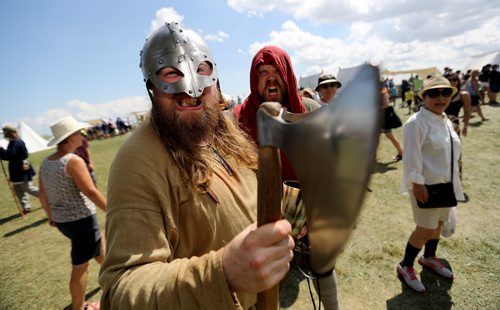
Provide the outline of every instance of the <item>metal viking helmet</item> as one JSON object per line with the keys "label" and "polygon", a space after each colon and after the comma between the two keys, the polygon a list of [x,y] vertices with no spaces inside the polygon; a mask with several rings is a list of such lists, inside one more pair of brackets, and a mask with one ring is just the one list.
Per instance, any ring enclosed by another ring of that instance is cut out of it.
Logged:
{"label": "metal viking helmet", "polygon": [[[140,63],[145,83],[151,82],[157,88],[165,93],[179,93],[184,92],[192,97],[199,97],[205,88],[216,84],[218,79],[215,61],[208,47],[202,38],[192,30],[184,28],[177,22],[170,22],[163,25],[151,34],[140,53]],[[165,83],[157,77],[157,72],[164,67],[172,67],[179,70],[184,75],[182,79],[174,83]],[[212,68],[212,74],[208,76],[198,74],[197,69],[202,62],[208,62]]]}

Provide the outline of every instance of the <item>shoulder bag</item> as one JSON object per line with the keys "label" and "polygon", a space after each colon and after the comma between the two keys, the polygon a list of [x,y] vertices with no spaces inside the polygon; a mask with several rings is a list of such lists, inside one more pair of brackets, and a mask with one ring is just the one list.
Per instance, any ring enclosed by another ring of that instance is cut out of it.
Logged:
{"label": "shoulder bag", "polygon": [[398,128],[402,126],[402,122],[400,118],[392,106],[388,106],[388,107],[384,109],[384,113],[383,128],[386,129],[393,129]]}
{"label": "shoulder bag", "polygon": [[427,189],[428,193],[428,197],[427,202],[423,203],[417,200],[418,206],[421,208],[446,208],[453,207],[457,205],[457,201],[455,196],[453,184],[453,139],[448,125],[446,125],[448,129],[450,135],[451,153],[451,171],[450,182],[428,185],[424,185]]}

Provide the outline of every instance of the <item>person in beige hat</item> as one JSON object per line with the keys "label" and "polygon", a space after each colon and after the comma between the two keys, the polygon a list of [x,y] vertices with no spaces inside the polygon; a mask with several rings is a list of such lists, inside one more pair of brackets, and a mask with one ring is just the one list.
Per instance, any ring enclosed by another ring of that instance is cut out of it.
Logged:
{"label": "person in beige hat", "polygon": [[309,98],[314,100],[315,98],[315,92],[310,88],[304,88],[300,90],[300,93],[301,97],[305,98]]}
{"label": "person in beige hat", "polygon": [[[88,261],[94,258],[100,265],[104,258],[104,241],[101,235],[96,215],[96,205],[105,212],[106,208],[106,197],[96,188],[84,161],[81,157],[73,153],[82,143],[83,136],[81,131],[86,125],[77,121],[72,116],[67,116],[53,123],[50,127],[54,137],[49,141],[48,146],[56,145],[57,151],[44,159],[41,165],[39,178],[40,192],[39,198],[43,208],[47,215],[49,224],[58,228],[58,230],[71,240],[71,250],[72,270],[69,284],[73,309],[82,309],[85,302],[85,293],[88,275]],[[95,303],[86,303],[87,307],[99,305]]]}
{"label": "person in beige hat", "polygon": [[318,83],[315,89],[319,94],[320,99],[320,105],[324,105],[328,104],[331,100],[333,100],[336,95],[337,90],[342,87],[342,83],[336,79],[334,75],[330,74],[322,74],[318,79]]}
{"label": "person in beige hat", "polygon": [[32,179],[35,174],[35,172],[31,164],[28,160],[29,155],[24,141],[19,136],[15,127],[7,125],[2,128],[4,137],[10,141],[6,149],[0,146],[0,159],[9,161],[8,167],[9,173],[9,179],[13,186],[12,187],[20,203],[24,214],[31,212],[31,206],[28,194],[38,197],[39,189],[32,184]]}
{"label": "person in beige hat", "polygon": [[424,203],[429,199],[429,194],[425,185],[431,185],[439,183],[452,183],[456,200],[464,199],[459,173],[458,164],[461,148],[460,138],[454,130],[453,125],[444,112],[449,105],[451,98],[457,91],[446,78],[438,75],[424,81],[423,88],[417,93],[424,103],[424,107],[408,119],[403,128],[403,143],[405,150],[403,158],[403,176],[401,184],[401,192],[409,194],[414,220],[416,227],[410,236],[406,246],[403,260],[397,266],[397,271],[399,275],[409,287],[418,292],[424,292],[425,288],[416,275],[413,265],[418,253],[425,247],[423,255],[417,259],[419,264],[446,279],[453,279],[453,273],[436,257],[436,253],[443,224],[449,216],[452,207],[428,208],[421,208],[417,202]]}
{"label": "person in beige hat", "polygon": [[321,107],[319,103],[315,98],[315,92],[310,88],[305,88],[299,91],[299,93],[301,97],[303,105],[307,112],[311,112]]}

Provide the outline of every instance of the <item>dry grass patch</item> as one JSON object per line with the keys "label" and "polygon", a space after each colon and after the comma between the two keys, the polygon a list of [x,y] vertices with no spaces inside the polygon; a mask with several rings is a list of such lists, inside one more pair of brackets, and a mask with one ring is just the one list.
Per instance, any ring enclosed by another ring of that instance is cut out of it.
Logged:
{"label": "dry grass patch", "polygon": [[[477,116],[472,119],[468,137],[463,138],[464,188],[470,199],[467,203],[459,205],[457,212],[457,232],[452,237],[441,240],[438,252],[452,268],[456,276],[454,281],[444,280],[426,271],[421,272],[421,277],[428,290],[425,294],[418,294],[408,289],[396,277],[396,264],[402,257],[407,239],[414,227],[410,207],[406,197],[399,194],[399,182],[401,175],[402,164],[391,160],[396,151],[385,137],[381,136],[377,162],[372,175],[370,187],[374,192],[367,194],[364,207],[357,226],[344,252],[337,260],[338,289],[341,307],[347,309],[500,309],[500,212],[500,159],[500,108],[484,106],[484,113],[490,120],[482,123]],[[0,309],[62,309],[70,304],[68,285],[70,268],[69,241],[54,228],[50,227],[42,210],[38,209],[22,219],[18,215],[10,193],[4,181],[0,189]],[[120,137],[114,139],[91,142],[100,190],[105,192],[109,167],[118,148],[126,138]],[[307,282],[298,272],[294,271],[282,297],[282,307],[292,309],[312,309]],[[101,293],[97,284],[98,265],[91,262],[87,292],[92,300],[97,300]],[[45,151],[31,156],[34,166],[39,168],[41,160],[51,151]],[[105,215],[98,210],[99,223],[104,227]],[[402,118],[406,119],[406,109],[396,109]],[[401,140],[401,129],[397,129],[394,134]],[[38,208],[39,203],[34,201],[34,206]],[[417,264],[416,268],[419,273],[421,269]]]}

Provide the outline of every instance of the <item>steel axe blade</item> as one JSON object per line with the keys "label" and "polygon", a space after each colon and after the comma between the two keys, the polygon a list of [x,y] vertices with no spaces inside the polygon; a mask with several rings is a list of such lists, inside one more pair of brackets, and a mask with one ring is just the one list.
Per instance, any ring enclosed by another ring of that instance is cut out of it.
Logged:
{"label": "steel axe blade", "polygon": [[311,262],[313,271],[324,274],[335,266],[335,259],[346,243],[359,214],[367,187],[378,141],[380,126],[380,75],[377,67],[366,64],[358,67],[353,79],[344,85],[343,90],[335,100],[315,111],[300,115],[289,113],[281,109],[277,116],[268,112],[272,109],[273,104],[262,104],[258,112],[258,135],[260,148],[276,147],[284,151],[292,164],[299,180],[306,211],[311,251]]}

